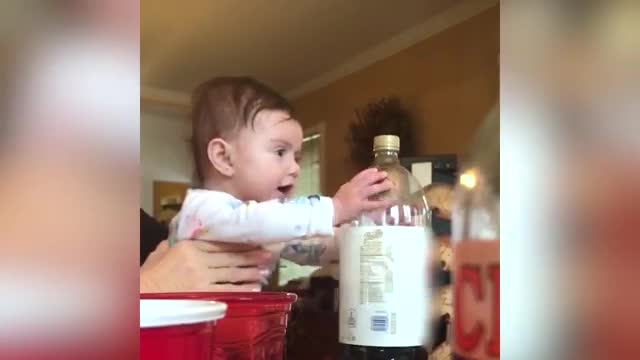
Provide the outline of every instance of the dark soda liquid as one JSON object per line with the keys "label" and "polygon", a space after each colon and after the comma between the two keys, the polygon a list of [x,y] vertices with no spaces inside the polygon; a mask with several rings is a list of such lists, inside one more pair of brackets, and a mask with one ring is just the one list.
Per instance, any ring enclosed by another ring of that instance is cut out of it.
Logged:
{"label": "dark soda liquid", "polygon": [[425,360],[429,357],[426,351],[422,346],[410,347],[376,347],[352,345],[343,345],[341,360]]}

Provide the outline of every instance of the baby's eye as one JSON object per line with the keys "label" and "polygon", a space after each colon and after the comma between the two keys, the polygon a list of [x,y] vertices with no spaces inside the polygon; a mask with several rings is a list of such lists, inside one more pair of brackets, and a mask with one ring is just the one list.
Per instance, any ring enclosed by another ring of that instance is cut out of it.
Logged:
{"label": "baby's eye", "polygon": [[283,149],[278,149],[276,152],[279,157],[283,157],[285,155],[286,151]]}

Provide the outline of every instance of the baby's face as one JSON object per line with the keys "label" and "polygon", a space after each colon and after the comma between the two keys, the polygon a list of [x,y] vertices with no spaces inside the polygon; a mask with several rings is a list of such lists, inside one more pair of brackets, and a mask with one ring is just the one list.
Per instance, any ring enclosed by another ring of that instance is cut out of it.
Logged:
{"label": "baby's face", "polygon": [[299,174],[300,168],[298,164],[303,140],[303,130],[299,123],[291,118],[286,112],[274,110],[263,110],[256,115],[254,126],[242,129],[234,142],[234,167],[235,171],[233,178],[237,189],[241,195],[242,200],[266,201],[273,199],[282,199],[290,196],[294,189],[295,182]]}

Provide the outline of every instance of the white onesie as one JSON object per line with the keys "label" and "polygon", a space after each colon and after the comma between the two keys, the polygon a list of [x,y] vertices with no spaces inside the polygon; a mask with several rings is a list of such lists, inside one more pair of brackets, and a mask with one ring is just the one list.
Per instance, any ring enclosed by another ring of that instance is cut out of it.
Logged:
{"label": "white onesie", "polygon": [[180,239],[197,239],[232,243],[269,244],[313,237],[333,236],[333,224],[334,210],[331,198],[318,196],[300,197],[287,200],[274,200],[262,202],[242,202],[228,193],[208,190],[189,190],[180,211],[171,222],[169,239],[171,244]]}

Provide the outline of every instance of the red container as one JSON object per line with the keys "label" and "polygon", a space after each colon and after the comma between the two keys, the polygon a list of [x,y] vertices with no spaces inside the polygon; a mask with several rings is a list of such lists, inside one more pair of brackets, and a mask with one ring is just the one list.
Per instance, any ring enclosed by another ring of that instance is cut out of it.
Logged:
{"label": "red container", "polygon": [[162,294],[143,294],[143,298],[170,299],[192,299],[221,301],[228,305],[226,316],[218,322],[214,343],[212,360],[280,360],[284,358],[286,327],[291,306],[297,299],[296,294],[284,293],[255,292],[257,293],[184,293]]}
{"label": "red container", "polygon": [[210,360],[212,345],[215,338],[215,322],[224,316],[227,304],[210,301],[179,300],[140,300],[140,360],[171,360],[175,359],[188,360]]}

